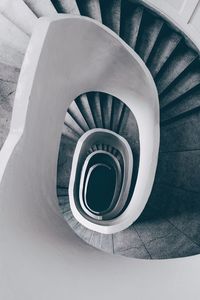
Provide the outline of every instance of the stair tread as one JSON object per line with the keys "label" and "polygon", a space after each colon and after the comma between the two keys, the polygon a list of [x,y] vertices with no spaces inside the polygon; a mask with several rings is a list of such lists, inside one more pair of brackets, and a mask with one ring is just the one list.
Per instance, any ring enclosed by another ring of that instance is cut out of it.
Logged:
{"label": "stair tread", "polygon": [[16,83],[18,82],[18,80],[20,69],[16,67],[13,67],[9,65],[5,64],[1,62],[0,63],[0,80],[3,81],[7,82]]}
{"label": "stair tread", "polygon": [[73,155],[75,150],[76,144],[75,142],[70,140],[71,139],[67,139],[67,141],[63,142],[63,136],[61,139],[59,152],[58,161],[58,166],[62,165],[68,160],[72,160]]}
{"label": "stair tread", "polygon": [[64,124],[66,125],[74,131],[77,135],[81,136],[84,132],[82,129],[73,118],[67,111],[65,118]]}
{"label": "stair tread", "polygon": [[190,112],[200,108],[200,86],[197,87],[188,92],[184,95],[178,100],[174,103],[172,101],[171,105],[168,106],[162,110],[161,111],[161,123],[174,118],[176,117],[180,117],[181,115],[186,114]]}
{"label": "stair tread", "polygon": [[177,33],[172,30],[167,26],[165,26],[165,27],[157,40],[155,45],[149,58],[147,62],[147,65],[153,77],[157,77],[156,76],[166,62],[182,39],[180,34]]}
{"label": "stair tread", "polygon": [[124,107],[124,103],[113,97],[112,111],[111,128],[114,132],[118,133],[120,125],[122,120],[122,116]]}
{"label": "stair tread", "polygon": [[19,53],[24,54],[26,51],[29,41],[29,37],[21,30],[14,24],[4,16],[1,13],[0,15],[0,34],[1,38],[0,45],[6,45],[6,47],[16,50],[16,52],[21,52]]}
{"label": "stair tread", "polygon": [[143,15],[137,40],[135,50],[140,56],[143,60],[145,62],[147,61],[152,50],[154,46],[162,27],[164,23],[164,21],[160,19],[149,13],[145,12]]}
{"label": "stair tread", "polygon": [[106,129],[111,129],[111,124],[112,108],[113,98],[112,96],[107,94],[101,93],[100,96],[101,101],[102,115],[102,119],[103,127]]}
{"label": "stair tread", "polygon": [[113,234],[113,241],[114,249],[114,253],[120,254],[120,253],[125,251],[134,247],[142,248],[143,246],[143,244],[141,240],[138,235],[133,226],[131,226],[121,232],[120,232]]}
{"label": "stair tread", "polygon": [[[63,139],[65,137],[67,142],[67,144],[69,140],[76,143],[78,141],[79,137],[79,135],[72,129],[65,124],[63,124],[62,133],[62,137]],[[64,141],[62,138],[62,142],[64,142]]]}
{"label": "stair tread", "polygon": [[199,127],[200,119],[200,110],[199,110],[190,115],[187,116],[187,118],[183,118],[166,126],[161,127],[160,142],[160,152],[191,151],[196,151],[196,149],[200,149],[200,138],[199,140],[200,132],[200,125]]}
{"label": "stair tread", "polygon": [[94,19],[100,22],[102,22],[101,13],[100,5],[99,0],[87,0],[83,1],[81,0],[77,0],[77,2],[81,15],[89,17]]}
{"label": "stair tread", "polygon": [[120,27],[121,8],[121,0],[109,0],[111,1],[104,0],[100,0],[101,11],[102,19],[103,24],[105,25],[111,29],[116,33],[119,35]]}
{"label": "stair tread", "polygon": [[50,0],[24,0],[24,1],[28,6],[34,13],[37,17],[47,16],[51,16],[57,14],[57,12],[55,8]]}
{"label": "stair tread", "polygon": [[183,72],[182,76],[179,76],[177,80],[165,90],[165,92],[160,95],[160,105],[161,109],[166,106],[168,105],[177,99],[182,96],[190,90],[194,88],[196,86],[200,84],[200,62],[198,61],[193,65],[191,65],[191,68],[186,70],[186,72]]}
{"label": "stair tread", "polygon": [[80,15],[80,12],[76,2],[76,0],[52,0],[52,4],[53,3],[55,7],[59,14],[60,13],[64,13],[76,15]]}
{"label": "stair tread", "polygon": [[0,3],[0,12],[7,18],[24,32],[30,36],[32,32],[37,20],[37,18],[27,5],[25,3],[23,0],[1,0]]}
{"label": "stair tread", "polygon": [[90,130],[89,129],[89,127],[82,114],[78,106],[74,100],[70,105],[68,111],[69,113],[82,129],[84,131]]}
{"label": "stair tread", "polygon": [[161,70],[157,75],[156,79],[155,79],[157,87],[159,94],[160,94],[187,68],[194,60],[197,56],[197,54],[194,50],[190,49],[187,45],[183,44],[179,44],[179,46],[174,53],[168,60]]}
{"label": "stair tread", "polygon": [[87,94],[91,110],[95,124],[95,127],[102,128],[103,128],[102,118],[101,105],[100,94],[97,92],[92,92]]}
{"label": "stair tread", "polygon": [[80,96],[76,99],[76,103],[79,108],[80,112],[81,111],[84,118],[87,123],[89,128],[92,129],[96,127],[92,113],[89,103],[89,102],[88,98],[86,94]]}
{"label": "stair tread", "polygon": [[135,49],[135,47],[138,35],[143,14],[143,7],[136,4],[131,3],[127,0],[122,2],[121,15],[120,34],[120,35],[125,41],[132,49]]}

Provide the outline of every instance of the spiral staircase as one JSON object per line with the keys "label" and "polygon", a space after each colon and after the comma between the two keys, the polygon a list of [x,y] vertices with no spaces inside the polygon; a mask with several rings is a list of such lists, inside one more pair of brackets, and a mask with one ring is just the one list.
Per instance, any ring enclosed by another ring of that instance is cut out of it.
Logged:
{"label": "spiral staircase", "polygon": [[[193,39],[179,26],[161,14],[144,1],[112,0],[108,1],[102,0],[45,0],[41,1],[31,0],[14,0],[12,1],[1,1],[0,6],[0,119],[0,143],[2,148],[9,131],[12,109],[20,71],[29,41],[39,17],[55,17],[58,13],[85,16],[104,24],[122,38],[141,58],[150,72],[155,83],[159,97],[160,109],[160,146],[158,164],[153,187],[150,197],[141,215],[131,226],[119,232],[107,234],[93,230],[84,225],[75,217],[70,204],[69,188],[73,166],[73,158],[81,139],[88,134],[102,132],[101,138],[87,148],[87,156],[100,158],[103,162],[95,162],[98,170],[99,166],[104,168],[103,173],[106,177],[107,160],[111,161],[109,170],[123,170],[123,163],[122,154],[105,139],[105,132],[120,136],[128,143],[133,159],[133,171],[127,177],[130,181],[130,190],[122,210],[128,206],[136,184],[140,159],[140,136],[136,119],[130,108],[121,100],[111,94],[94,90],[80,95],[74,100],[66,111],[60,142],[57,169],[57,191],[58,203],[65,220],[76,234],[89,245],[109,253],[124,255],[129,257],[151,259],[175,258],[188,256],[200,253],[200,229],[199,214],[200,210],[199,195],[200,162],[199,141],[199,107],[200,77],[199,50]],[[91,208],[94,203],[86,207],[86,219],[89,210],[93,221],[97,222],[99,211],[91,213]],[[116,177],[120,177],[125,170],[115,172]],[[82,250],[82,245],[78,239],[75,245]],[[96,193],[92,191],[92,199]]]}

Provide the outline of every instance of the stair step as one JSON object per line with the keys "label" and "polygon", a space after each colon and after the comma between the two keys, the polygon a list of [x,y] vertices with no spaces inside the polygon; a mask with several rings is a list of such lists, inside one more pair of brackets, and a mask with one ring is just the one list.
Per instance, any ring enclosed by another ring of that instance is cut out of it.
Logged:
{"label": "stair step", "polygon": [[193,50],[189,48],[186,44],[180,43],[176,50],[173,54],[167,61],[160,71],[157,75],[155,80],[159,94],[163,93],[166,88],[179,76],[180,76],[182,72],[188,68],[193,61],[194,61],[198,54]]}
{"label": "stair step", "polygon": [[57,196],[60,197],[67,197],[66,200],[67,201],[69,202],[68,193],[68,188],[61,188],[57,186]]}
{"label": "stair step", "polygon": [[144,14],[143,12],[143,17],[141,22],[138,37],[136,44],[135,50],[140,56],[143,60],[145,62],[147,61],[152,50],[155,44],[161,30],[164,23],[162,19],[157,18],[153,15],[150,13],[145,12]]}
{"label": "stair step", "polygon": [[147,62],[147,65],[153,77],[157,77],[156,76],[169,58],[180,42],[181,40],[181,35],[180,35],[167,26],[164,26],[163,30],[161,35],[160,33],[159,38],[158,38]]}
{"label": "stair step", "polygon": [[17,69],[1,64],[0,62],[0,149],[1,149],[6,139],[9,132],[12,110],[17,84],[17,80],[19,73],[15,70]]}
{"label": "stair step", "polygon": [[27,5],[33,12],[37,17],[47,16],[51,16],[56,14],[57,12],[55,8],[50,0],[24,0],[24,1]]}
{"label": "stair step", "polygon": [[15,67],[10,66],[0,62],[0,81],[10,82],[13,83],[17,83],[18,81],[18,80],[20,69]]}
{"label": "stair step", "polygon": [[107,94],[101,93],[100,96],[101,102],[102,114],[102,118],[103,128],[107,129],[111,129],[111,124],[112,108],[113,98],[112,96]]}
{"label": "stair step", "polygon": [[169,105],[161,110],[161,124],[171,119],[173,120],[174,118],[183,116],[187,116],[187,113],[195,112],[195,110],[200,108],[200,85],[198,85],[198,86],[191,90]]}
{"label": "stair step", "polygon": [[[16,50],[16,52],[19,52],[23,54],[26,52],[26,49],[28,45],[29,39],[29,37],[15,25],[9,20],[4,16],[1,13],[0,16],[0,37],[1,35],[0,45],[6,45],[6,47]],[[6,48],[5,51],[7,51]]]}
{"label": "stair step", "polygon": [[116,33],[119,35],[120,29],[120,25],[121,7],[121,0],[109,0],[111,1],[104,0],[100,0],[101,11],[102,19],[103,24],[105,25],[111,29]]}
{"label": "stair step", "polygon": [[101,244],[102,234],[97,232],[93,231],[91,236],[90,243],[92,246],[98,249],[101,249]]}
{"label": "stair step", "polygon": [[134,247],[136,247],[141,248],[143,245],[141,240],[138,235],[133,226],[130,226],[130,227],[120,232],[113,234],[113,241],[114,249],[114,253],[118,254]]}
{"label": "stair step", "polygon": [[3,42],[5,41],[0,40],[0,61],[5,65],[7,65],[11,67],[20,69],[24,58],[24,54],[23,54],[15,49],[14,49],[10,46],[7,44]]}
{"label": "stair step", "polygon": [[102,234],[101,241],[101,250],[106,252],[109,253],[113,253],[113,235],[111,234]]}
{"label": "stair step", "polygon": [[69,184],[69,181],[71,172],[72,162],[73,156],[70,155],[72,154],[67,152],[65,155],[66,159],[64,163],[63,164],[59,164],[57,168],[57,186],[64,188],[68,188]]}
{"label": "stair step", "polygon": [[99,128],[103,128],[102,116],[101,107],[101,103],[100,96],[99,92],[92,92],[87,94],[89,102],[93,117],[95,123],[95,127]]}
{"label": "stair step", "polygon": [[73,155],[75,150],[76,144],[76,142],[72,141],[72,140],[62,136],[60,144],[59,154],[58,159],[58,166],[61,165],[62,165],[69,159],[70,161],[73,157]]}
{"label": "stair step", "polygon": [[179,98],[190,90],[194,88],[196,86],[200,84],[200,64],[199,60],[193,64],[184,72],[183,72],[181,76],[179,76],[177,80],[170,85],[165,91],[165,92],[160,95],[160,105],[161,109],[165,107],[174,101]]}
{"label": "stair step", "polygon": [[92,145],[91,150],[92,148],[92,152],[99,150],[98,149],[97,145]]}
{"label": "stair step", "polygon": [[90,243],[90,241],[92,234],[93,231],[86,228],[82,225],[79,222],[79,226],[76,227],[75,230],[74,230],[77,235],[83,240],[87,243]]}
{"label": "stair step", "polygon": [[65,118],[64,124],[71,128],[76,134],[77,136],[78,134],[80,138],[81,134],[82,136],[84,132],[82,129],[72,117],[67,111]]}
{"label": "stair step", "polygon": [[90,107],[88,98],[86,94],[80,96],[76,99],[76,103],[84,118],[88,125],[90,129],[92,129],[96,127],[93,116],[92,112]]}
{"label": "stair step", "polygon": [[81,112],[79,109],[79,108],[75,101],[73,101],[70,105],[68,111],[69,113],[72,117],[77,123],[81,128],[84,131],[86,131],[90,129]]}
{"label": "stair step", "polygon": [[121,124],[120,123],[119,134],[122,136],[127,140],[133,152],[134,160],[134,168],[136,167],[135,171],[137,170],[137,166],[139,162],[140,145],[139,140],[139,133],[138,129],[137,122],[134,116],[131,112],[127,107],[125,107],[124,112],[123,118]]}
{"label": "stair step", "polygon": [[200,121],[200,110],[195,112],[194,112],[185,118],[180,119],[175,122],[173,122],[167,126],[161,127],[160,142],[160,152],[165,152],[186,151],[200,149],[200,125],[199,127]]}
{"label": "stair step", "polygon": [[200,193],[200,150],[196,150],[191,153],[190,151],[176,152],[160,153],[157,171],[156,179],[156,183],[161,183],[166,184],[173,187],[181,188],[188,191]]}
{"label": "stair step", "polygon": [[51,0],[58,13],[64,13],[76,15],[80,15],[80,12],[76,2],[76,0]]}
{"label": "stair step", "polygon": [[81,15],[89,17],[94,19],[100,22],[102,22],[101,15],[100,5],[99,0],[87,0],[83,1],[81,0],[77,0],[77,2]]}
{"label": "stair step", "polygon": [[30,36],[32,32],[37,20],[37,18],[23,0],[1,0],[0,3],[0,12],[13,23],[24,32]]}
{"label": "stair step", "polygon": [[65,124],[64,123],[62,130],[62,139],[64,140],[66,139],[67,143],[69,140],[76,143],[78,140],[80,136],[72,129]]}
{"label": "stair step", "polygon": [[[62,206],[69,205],[69,200],[67,194],[68,196],[68,189],[57,188],[57,194],[58,198],[59,206]],[[65,211],[69,211],[69,209],[68,209]]]}
{"label": "stair step", "polygon": [[112,113],[111,124],[111,128],[114,132],[118,133],[123,117],[124,103],[113,97]]}
{"label": "stair step", "polygon": [[125,1],[122,1],[121,15],[120,34],[120,35],[125,41],[132,49],[135,49],[135,47],[139,31],[142,18],[143,14],[143,7],[136,4],[134,4],[127,0],[123,0]]}

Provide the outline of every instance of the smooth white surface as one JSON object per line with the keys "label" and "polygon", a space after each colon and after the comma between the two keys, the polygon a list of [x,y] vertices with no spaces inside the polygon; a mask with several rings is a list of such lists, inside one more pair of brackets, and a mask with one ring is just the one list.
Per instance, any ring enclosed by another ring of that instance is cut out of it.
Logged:
{"label": "smooth white surface", "polygon": [[179,11],[179,15],[180,14],[182,18],[184,18],[187,23],[191,21],[190,20],[196,9],[199,2],[199,0],[184,0],[181,7]]}
{"label": "smooth white surface", "polygon": [[0,13],[0,33],[1,39],[0,43],[4,43],[10,47],[22,53],[25,53],[29,41],[29,37],[15,25],[13,23]]}
{"label": "smooth white surface", "polygon": [[37,18],[34,14],[25,3],[23,0],[1,0],[0,3],[0,12],[5,16],[12,22],[22,30],[26,33],[30,35],[32,32],[36,24]]}

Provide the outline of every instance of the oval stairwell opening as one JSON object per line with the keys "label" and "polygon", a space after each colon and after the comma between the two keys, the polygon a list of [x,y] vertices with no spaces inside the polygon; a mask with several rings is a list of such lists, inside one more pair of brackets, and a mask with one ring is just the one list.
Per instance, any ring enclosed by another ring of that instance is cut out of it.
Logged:
{"label": "oval stairwell opening", "polygon": [[94,213],[101,214],[110,207],[111,204],[113,199],[116,183],[116,177],[115,170],[109,166],[108,166],[104,164],[96,164],[90,168],[87,177],[85,185],[85,203],[89,210],[90,210]]}

